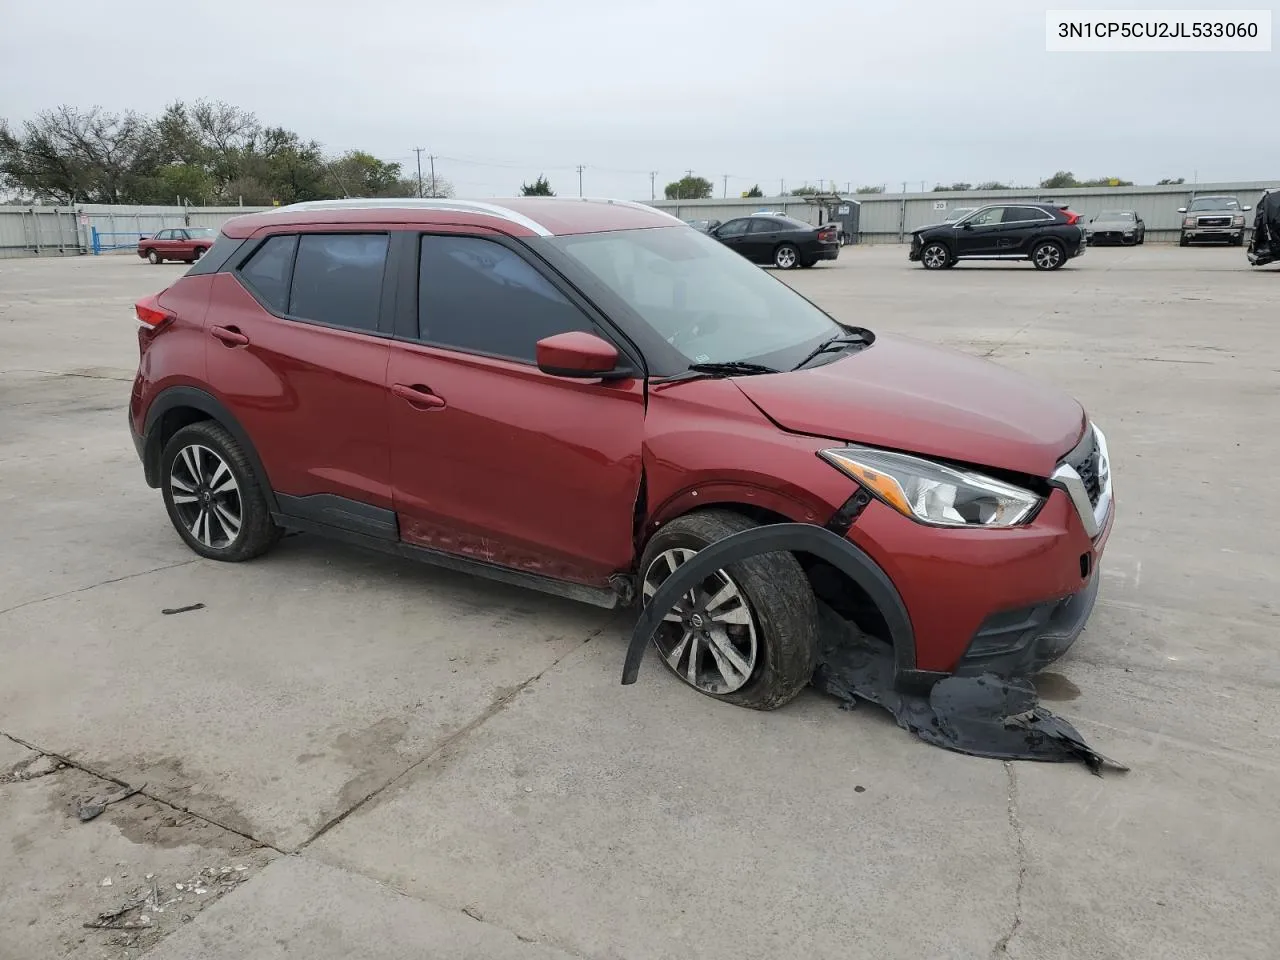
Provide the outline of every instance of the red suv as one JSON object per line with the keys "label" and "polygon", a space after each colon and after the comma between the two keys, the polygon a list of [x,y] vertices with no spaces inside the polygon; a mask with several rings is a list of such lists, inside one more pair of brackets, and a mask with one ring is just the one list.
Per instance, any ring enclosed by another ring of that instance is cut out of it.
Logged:
{"label": "red suv", "polygon": [[893,648],[899,686],[923,685],[951,673],[1028,673],[1060,655],[1079,633],[1095,601],[1098,562],[1113,519],[1106,441],[1074,399],[998,366],[921,343],[841,325],[793,290],[704,234],[650,207],[616,201],[524,198],[502,202],[345,200],[301,204],[230,220],[204,258],[164,292],[137,303],[140,362],[128,415],[148,485],[159,488],[178,535],[203,557],[238,562],[266,552],[286,528],[316,533],[610,607],[645,598],[702,547],[753,527],[789,522],[826,528],[854,563],[802,551],[751,556],[712,573],[665,616],[654,643],[671,671],[704,694],[757,709],[784,704],[808,682],[815,663],[819,600]]}

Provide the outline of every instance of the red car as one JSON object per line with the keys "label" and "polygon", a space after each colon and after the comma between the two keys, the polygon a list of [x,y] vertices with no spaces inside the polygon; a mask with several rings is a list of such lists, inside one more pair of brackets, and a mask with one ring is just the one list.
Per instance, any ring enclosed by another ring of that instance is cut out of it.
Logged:
{"label": "red car", "polygon": [[163,229],[148,237],[140,238],[137,248],[137,255],[153,264],[158,264],[167,260],[191,263],[200,259],[212,246],[216,237],[214,229],[206,228],[185,227]]}
{"label": "red car", "polygon": [[781,282],[705,235],[650,207],[623,202],[526,197],[497,204],[451,200],[333,201],[301,204],[230,220],[206,256],[168,289],[137,304],[140,361],[128,414],[148,485],[160,488],[171,522],[190,548],[204,557],[237,562],[261,555],[288,529],[311,532],[608,606],[643,600],[695,552],[736,532],[787,521],[827,528],[854,564],[777,551],[726,565],[668,613],[654,642],[671,671],[704,694],[757,709],[784,704],[808,682],[815,662],[819,600],[893,647],[899,686],[923,685],[951,673],[1028,673],[1060,655],[1077,637],[1095,602],[1098,561],[1114,520],[1106,439],[1073,398],[998,366],[914,341],[842,325]]}

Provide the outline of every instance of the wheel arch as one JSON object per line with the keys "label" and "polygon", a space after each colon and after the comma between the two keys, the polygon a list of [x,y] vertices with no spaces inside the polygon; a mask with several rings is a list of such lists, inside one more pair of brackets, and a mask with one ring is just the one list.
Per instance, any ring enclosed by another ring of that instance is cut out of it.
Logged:
{"label": "wheel arch", "polygon": [[212,420],[224,427],[235,439],[253,468],[257,482],[269,508],[274,514],[279,508],[266,471],[248,434],[227,407],[213,395],[199,388],[188,386],[174,386],[166,389],[156,396],[148,408],[144,426],[143,466],[148,485],[154,488],[160,485],[160,461],[166,442],[181,428],[196,422]]}

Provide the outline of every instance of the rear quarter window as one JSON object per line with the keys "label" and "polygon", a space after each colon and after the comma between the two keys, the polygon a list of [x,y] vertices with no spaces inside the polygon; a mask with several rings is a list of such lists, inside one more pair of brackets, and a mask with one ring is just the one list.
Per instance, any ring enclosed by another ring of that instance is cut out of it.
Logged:
{"label": "rear quarter window", "polygon": [[297,238],[294,234],[269,237],[240,269],[240,275],[255,294],[272,310],[279,313],[287,313],[290,273]]}

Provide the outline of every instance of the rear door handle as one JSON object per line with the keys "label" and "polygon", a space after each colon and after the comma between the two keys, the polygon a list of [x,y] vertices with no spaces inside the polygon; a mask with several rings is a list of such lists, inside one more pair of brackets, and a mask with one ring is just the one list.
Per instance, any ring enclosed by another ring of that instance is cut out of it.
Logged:
{"label": "rear door handle", "polygon": [[431,391],[429,387],[419,384],[412,385],[400,384],[394,384],[391,388],[391,392],[416,407],[427,409],[436,409],[443,408],[446,404],[445,399]]}
{"label": "rear door handle", "polygon": [[213,326],[210,330],[210,334],[228,346],[244,346],[250,343],[249,338],[234,327]]}

